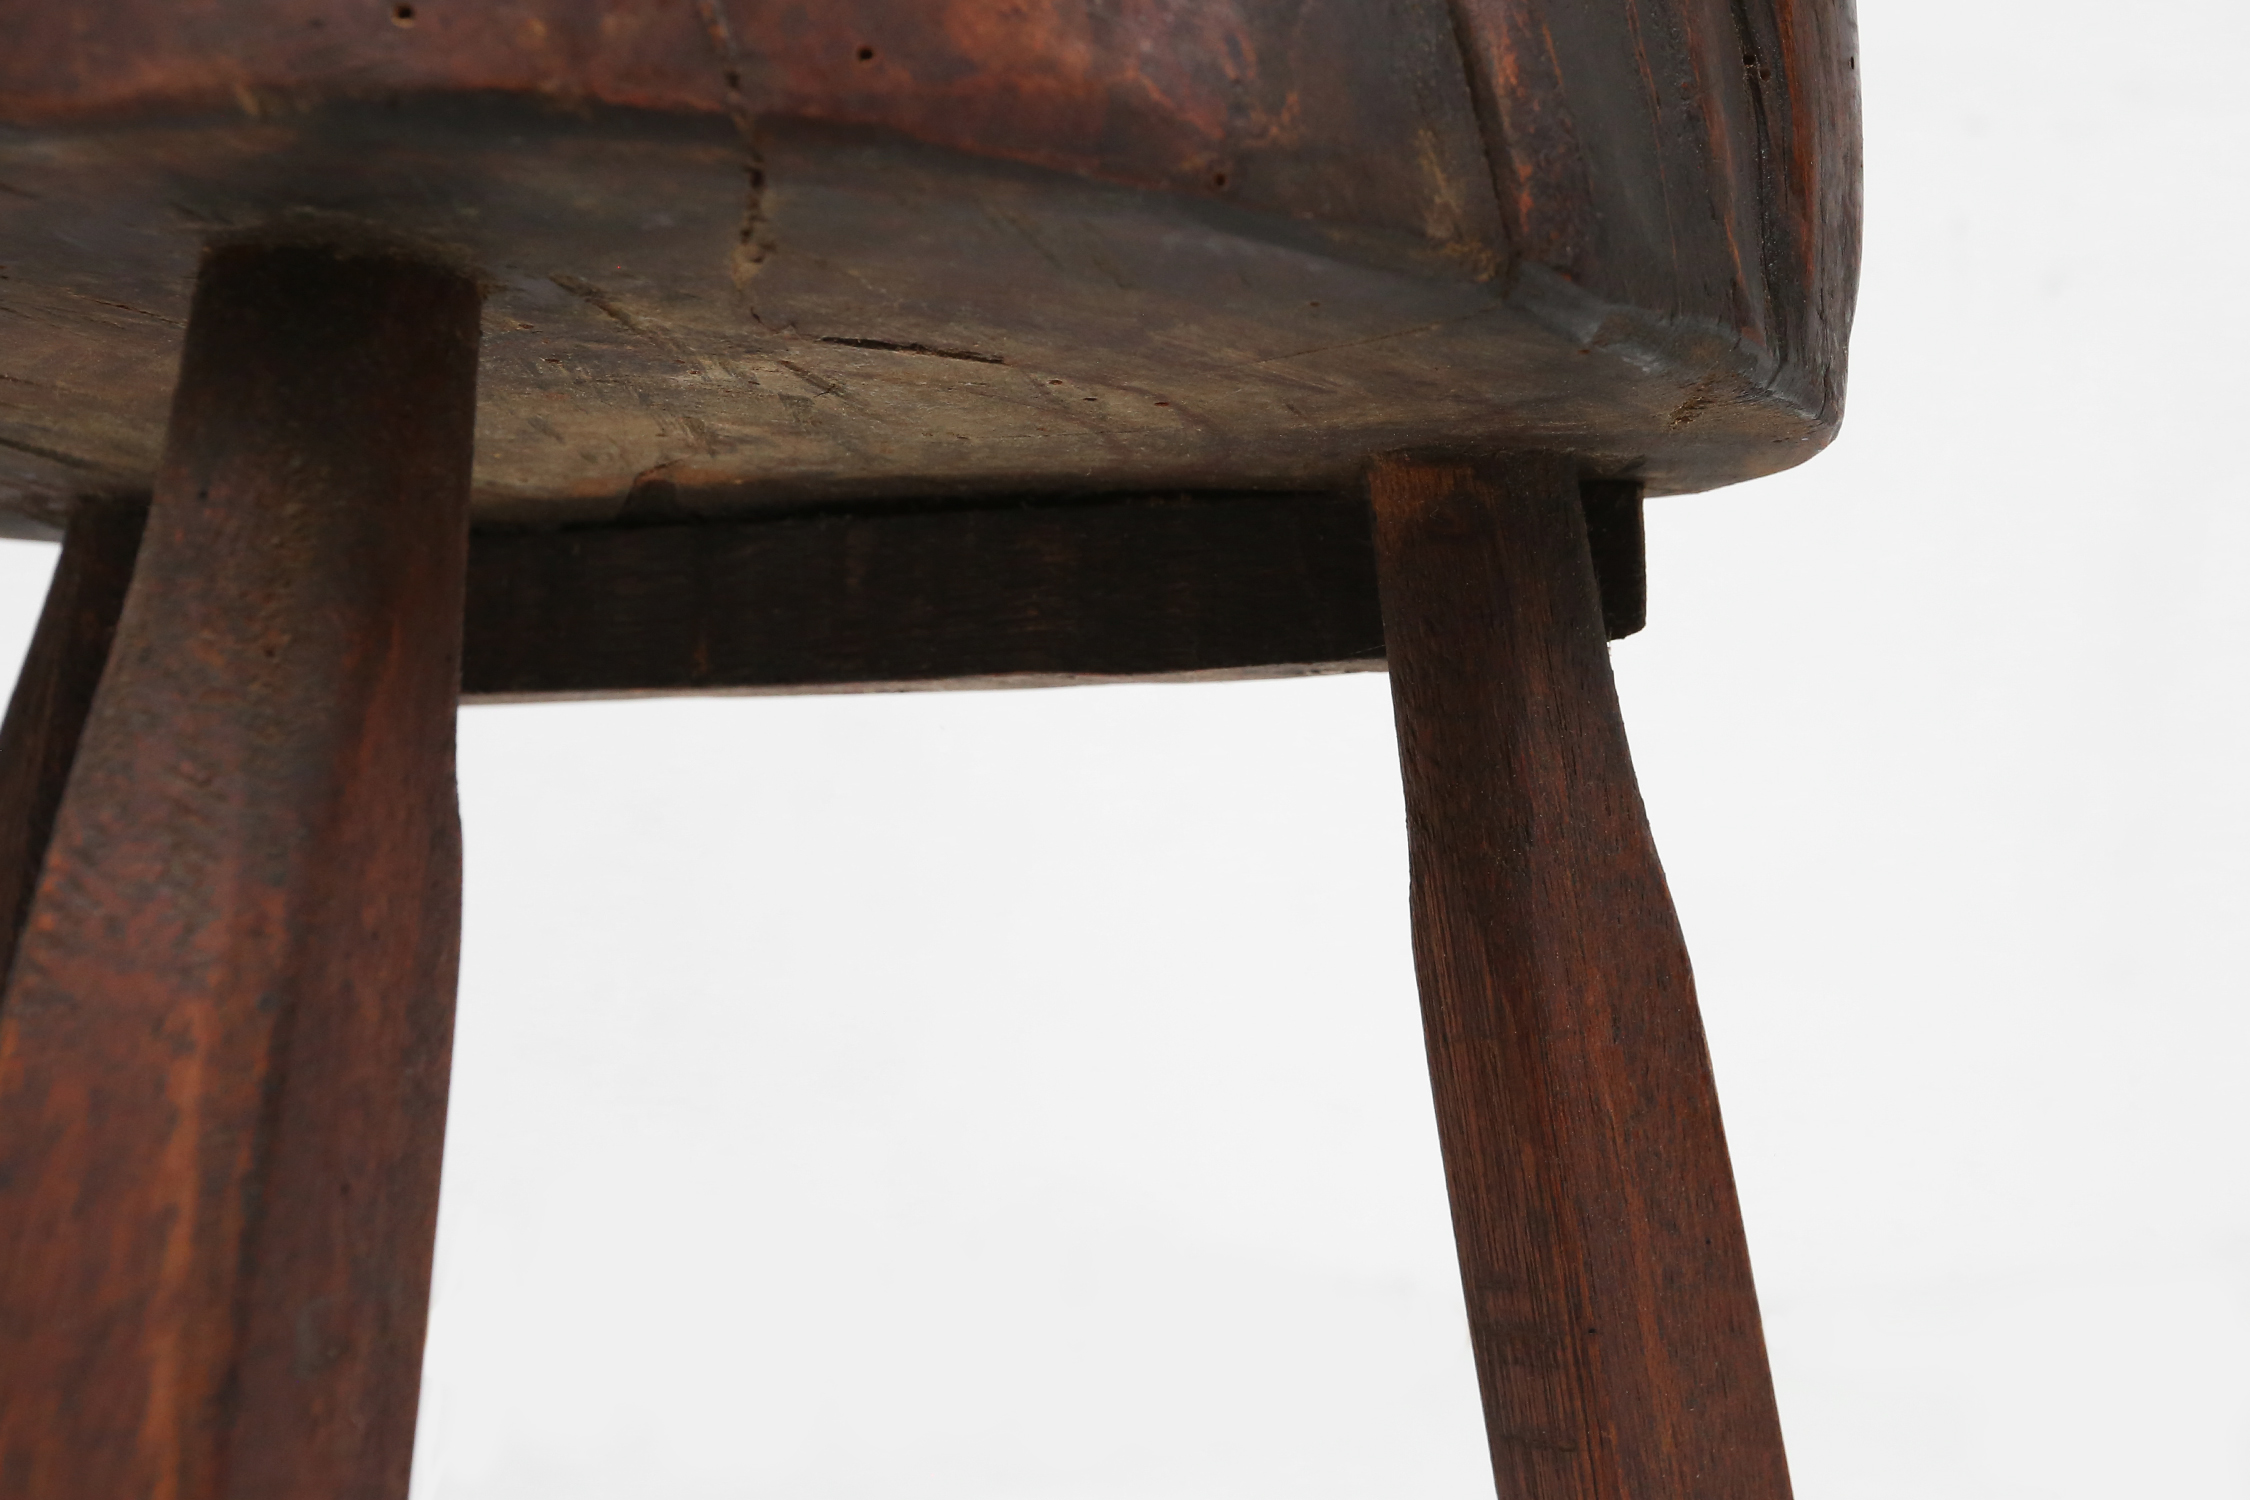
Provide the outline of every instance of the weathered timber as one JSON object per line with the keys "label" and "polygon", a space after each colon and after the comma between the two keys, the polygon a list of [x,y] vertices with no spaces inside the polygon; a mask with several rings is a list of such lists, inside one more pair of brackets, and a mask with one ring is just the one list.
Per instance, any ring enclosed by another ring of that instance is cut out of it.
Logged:
{"label": "weathered timber", "polygon": [[[702,523],[475,536],[470,555],[463,691],[468,702],[649,693],[858,691],[1067,685],[1102,681],[1223,679],[1381,669],[1385,658],[1365,497],[1349,494],[1264,496],[1143,496],[1078,503],[830,515],[747,523]],[[1644,613],[1637,485],[1601,481],[1584,489],[1613,634],[1639,629]]]}
{"label": "weathered timber", "polygon": [[0,1016],[0,1495],[9,1500],[401,1500],[406,1491],[427,1299],[458,949],[459,839],[452,762],[476,363],[478,291],[455,272],[395,258],[235,246],[211,254],[197,292],[163,464],[109,662],[89,712]]}
{"label": "weathered timber", "polygon": [[1795,464],[1822,446],[1838,422],[1859,230],[1855,48],[1848,0],[1201,0],[1000,7],[963,0],[551,0],[396,8],[357,0],[243,0],[221,7],[113,0],[59,6],[0,0],[0,264],[0,377],[0,524],[51,525],[74,494],[144,488],[155,461],[196,251],[208,236],[277,221],[365,229],[452,246],[491,286],[474,506],[480,524],[600,525],[659,483],[702,517],[890,497],[1124,489],[1327,489],[1354,482],[1368,453],[1541,444],[1664,493],[1709,487]]}
{"label": "weathered timber", "polygon": [[1500,1493],[1510,1500],[1787,1500],[1789,1484],[1746,1249],[1688,961],[1639,798],[1609,668],[1582,516],[1568,460],[1531,455],[1484,468],[1385,463],[1371,478],[1377,557],[1407,807],[1414,939],[1429,1059],[1473,1341]]}
{"label": "weathered timber", "polygon": [[72,514],[45,603],[0,730],[0,986],[5,983],[92,700],[108,657],[145,519],[145,506],[135,501],[83,500]]}

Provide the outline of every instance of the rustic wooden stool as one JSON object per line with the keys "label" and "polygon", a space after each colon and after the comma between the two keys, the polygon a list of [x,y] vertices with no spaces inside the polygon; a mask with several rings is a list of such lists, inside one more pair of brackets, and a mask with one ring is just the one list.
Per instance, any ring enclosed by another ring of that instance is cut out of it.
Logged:
{"label": "rustic wooden stool", "polygon": [[1640,624],[1640,496],[1713,487],[1801,462],[1835,429],[1857,254],[1855,67],[1848,0],[236,0],[4,1],[0,65],[0,512],[18,535],[66,535],[60,568],[0,744],[0,1494],[11,1500],[399,1500],[407,1485],[437,1194],[460,914],[452,743],[456,701],[700,691],[800,692],[1390,670],[1404,773],[1423,1022],[1499,1490],[1539,1500],[1773,1500],[1789,1490],[1754,1294],[1686,956],[1637,796],[1603,641]]}

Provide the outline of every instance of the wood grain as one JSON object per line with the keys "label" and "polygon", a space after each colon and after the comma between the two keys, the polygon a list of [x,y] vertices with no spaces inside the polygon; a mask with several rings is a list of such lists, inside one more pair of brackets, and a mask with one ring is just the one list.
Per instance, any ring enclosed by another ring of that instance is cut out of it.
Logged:
{"label": "wood grain", "polygon": [[1471,1328],[1499,1490],[1509,1500],[1787,1500],[1789,1484],[1745,1244],[1690,969],[1638,794],[1607,660],[1582,516],[1568,460],[1532,454],[1484,468],[1387,462],[1371,478],[1378,566],[1408,816],[1414,941],[1428,1051]]}
{"label": "wood grain", "polygon": [[1663,494],[1707,488],[1790,466],[1820,449],[1838,425],[1859,238],[1856,46],[1846,0],[1039,0],[533,0],[398,7],[368,0],[89,0],[69,7],[0,0],[0,313],[11,333],[0,345],[0,525],[52,523],[73,495],[147,488],[197,252],[209,236],[308,218],[414,238],[473,262],[490,287],[475,509],[480,525],[591,525],[611,520],[653,478],[714,519],[872,498],[1113,489],[1325,489],[1355,483],[1370,453],[1552,448]]}
{"label": "wood grain", "polygon": [[[1161,495],[835,514],[746,523],[711,522],[475,536],[470,555],[463,693],[468,702],[656,693],[774,693],[1050,686],[1130,680],[1210,680],[1382,669],[1383,634],[1365,497],[1350,493],[1264,496]],[[1596,481],[1583,487],[1612,632],[1630,633],[1646,618],[1637,485]]]}
{"label": "wood grain", "polygon": [[0,58],[0,122],[31,124],[294,111],[337,99],[497,95],[758,120],[781,118],[877,128],[930,145],[1180,194],[1359,224],[1404,228],[1493,254],[1501,228],[1446,0],[1160,0],[1122,5],[1080,0],[1001,6],[978,0],[514,0],[492,5],[419,4],[402,27],[394,5],[314,0],[244,0],[219,10],[148,0],[103,0],[66,9],[25,4],[5,8],[13,45]]}
{"label": "wood grain", "polygon": [[401,1500],[407,1488],[430,1264],[458,948],[459,842],[452,759],[476,350],[477,290],[457,273],[397,259],[239,246],[213,252],[198,289],[163,468],[107,670],[95,695],[0,1017],[0,1493],[8,1500]]}
{"label": "wood grain", "polygon": [[[1526,295],[1584,296],[1611,307],[1630,329],[1613,333],[1658,347],[1705,339],[1739,342],[1756,353],[1756,382],[1831,420],[1840,415],[1845,355],[1858,274],[1860,202],[1859,116],[1854,11],[1844,0],[1623,0],[1599,6],[1565,0],[1458,0],[1463,46],[1494,153],[1498,194],[1520,264],[1537,269]],[[1679,419],[1699,421],[1730,392],[1716,380]]]}
{"label": "wood grain", "polygon": [[5,984],[88,713],[108,657],[145,519],[145,507],[137,502],[90,499],[79,504],[71,519],[43,608],[0,729],[0,986]]}

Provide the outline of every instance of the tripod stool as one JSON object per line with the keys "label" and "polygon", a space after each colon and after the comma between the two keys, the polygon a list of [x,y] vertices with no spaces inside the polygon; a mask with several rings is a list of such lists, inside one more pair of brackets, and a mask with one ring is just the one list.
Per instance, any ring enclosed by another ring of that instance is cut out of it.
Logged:
{"label": "tripod stool", "polygon": [[1470,1323],[1500,1493],[1539,1500],[1777,1500],[1789,1491],[1758,1315],[1689,969],[1633,779],[1604,642],[1641,624],[1641,497],[1725,485],[1809,458],[1837,423],[1857,252],[1856,61],[1846,0],[1143,0],[1139,3],[858,0],[254,0],[219,8],[114,0],[0,4],[0,519],[65,547],[0,748],[0,1496],[8,1500],[401,1500],[407,1484],[435,1218],[460,921],[452,726],[458,702],[662,693],[854,691],[1249,676],[1388,669],[1408,810],[1417,975]]}

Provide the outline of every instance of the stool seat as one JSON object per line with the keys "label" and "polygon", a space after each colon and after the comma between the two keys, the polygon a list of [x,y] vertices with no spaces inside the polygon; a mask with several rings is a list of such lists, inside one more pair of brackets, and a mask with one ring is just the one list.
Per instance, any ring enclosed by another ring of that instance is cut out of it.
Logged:
{"label": "stool seat", "polygon": [[12,7],[0,69],[0,307],[14,314],[0,343],[0,514],[51,532],[79,493],[146,491],[155,469],[200,248],[233,232],[402,240],[453,253],[486,284],[473,514],[483,526],[750,514],[766,506],[970,494],[1349,486],[1372,450],[1550,447],[1658,493],[1703,489],[1799,463],[1834,432],[1857,246],[1849,15],[1841,4],[1659,0],[1626,14],[1555,0],[1150,0],[1139,5],[932,3],[340,3],[270,0],[215,9],[113,0],[94,6]]}

